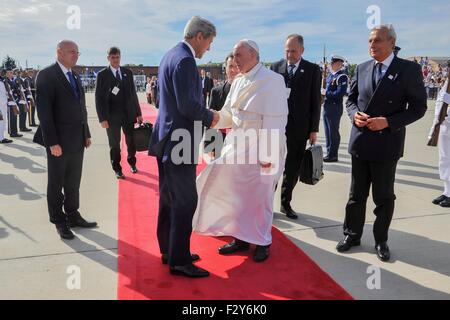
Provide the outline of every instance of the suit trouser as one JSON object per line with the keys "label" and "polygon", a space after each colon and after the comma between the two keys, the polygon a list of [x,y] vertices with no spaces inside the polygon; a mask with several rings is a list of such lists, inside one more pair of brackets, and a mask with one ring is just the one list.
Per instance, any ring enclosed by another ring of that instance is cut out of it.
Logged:
{"label": "suit trouser", "polygon": [[387,241],[388,239],[388,230],[393,216],[394,208],[394,204],[396,197],[394,193],[394,185],[396,168],[398,160],[392,161],[378,162],[361,160],[352,155],[352,174],[349,200],[346,206],[346,215],[344,223],[344,235],[347,235],[356,240],[360,239],[362,235],[365,221],[367,197],[368,197],[370,188],[372,185],[372,195],[376,208],[373,210],[376,217],[373,228],[373,232],[376,244]]}
{"label": "suit trouser", "polygon": [[9,122],[8,131],[10,135],[14,135],[18,134],[17,121],[17,115],[13,112],[12,108],[8,106]]}
{"label": "suit trouser", "polygon": [[133,131],[134,125],[125,121],[125,116],[121,122],[111,121],[107,130],[106,128],[110,149],[110,158],[113,170],[116,171],[121,171],[122,169],[120,162],[121,162],[121,148],[120,144],[121,140],[121,129],[123,130],[125,137],[127,148],[128,153],[127,160],[130,166],[136,165],[136,148],[133,139]]}
{"label": "suit trouser", "polygon": [[159,189],[160,193],[157,234],[161,254],[168,254],[169,264],[172,266],[180,266],[192,263],[190,251],[190,239],[192,231],[192,221],[197,205],[198,199],[196,185],[196,165],[192,164],[187,164],[175,165],[169,160],[164,163],[158,158],[159,184]]}
{"label": "suit trouser", "polygon": [[24,106],[23,105],[19,105],[19,111],[20,109],[19,118],[19,129],[22,130],[26,129],[26,124],[27,112]]}
{"label": "suit trouser", "polygon": [[6,105],[0,105],[0,110],[3,117],[3,120],[0,120],[0,141],[4,139],[5,139],[5,132],[8,126],[8,120],[9,116],[8,111],[8,106]]}
{"label": "suit trouser", "polygon": [[50,219],[50,222],[57,224],[65,222],[69,216],[78,214],[79,205],[79,191],[81,180],[84,151],[82,147],[79,152],[69,153],[63,151],[63,155],[60,157],[53,157],[47,147],[48,180],[47,195],[47,200]]}
{"label": "suit trouser", "polygon": [[338,103],[325,103],[324,106],[323,116],[324,124],[324,129],[326,140],[327,157],[333,159],[337,159],[341,137],[339,132],[340,122],[343,112],[343,105]]}
{"label": "suit trouser", "polygon": [[306,149],[307,139],[298,139],[294,137],[287,135],[287,155],[285,163],[285,167],[283,175],[283,180],[281,190],[281,204],[289,204],[292,199],[292,192],[298,181],[301,163]]}

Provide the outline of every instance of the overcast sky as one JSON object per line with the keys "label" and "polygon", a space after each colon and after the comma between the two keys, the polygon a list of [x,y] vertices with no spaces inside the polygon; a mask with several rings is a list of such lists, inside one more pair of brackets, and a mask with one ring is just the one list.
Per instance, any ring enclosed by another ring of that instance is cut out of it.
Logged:
{"label": "overcast sky", "polygon": [[[417,1],[351,0],[327,1],[321,0],[315,1],[247,0],[243,1],[155,0],[113,0],[50,1],[44,0],[0,0],[0,55],[2,59],[8,54],[19,61],[23,68],[28,60],[28,67],[45,66],[54,61],[56,43],[61,39],[67,38],[78,42],[81,54],[78,64],[91,65],[106,65],[106,49],[114,44],[122,48],[122,62],[157,66],[163,54],[182,39],[185,23],[193,15],[205,16],[216,25],[218,34],[210,50],[199,63],[221,62],[237,41],[243,38],[252,39],[259,44],[262,61],[274,61],[283,57],[283,46],[286,35],[300,32],[305,38],[305,58],[318,63],[322,59],[324,43],[329,57],[333,52],[342,55],[352,63],[358,63],[368,59],[367,46],[367,21],[372,14],[366,12],[370,5],[377,5],[380,10],[380,23],[394,23],[398,36],[398,45],[402,47],[401,56],[406,57],[415,55],[450,56],[450,20],[448,16],[450,5],[449,0]],[[81,12],[79,29],[69,29],[66,21],[72,16],[67,13],[68,6],[77,5]]]}

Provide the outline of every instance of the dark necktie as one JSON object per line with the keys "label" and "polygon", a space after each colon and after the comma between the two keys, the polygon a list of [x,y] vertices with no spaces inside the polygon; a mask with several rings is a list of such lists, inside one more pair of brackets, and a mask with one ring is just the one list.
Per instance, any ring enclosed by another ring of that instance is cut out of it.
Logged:
{"label": "dark necktie", "polygon": [[74,93],[77,98],[79,98],[78,85],[77,87],[76,81],[72,73],[72,72],[67,72],[68,79],[69,77],[70,84]]}
{"label": "dark necktie", "polygon": [[377,87],[383,76],[382,71],[382,66],[383,64],[379,62],[377,62],[374,67],[373,78],[373,89],[375,90]]}
{"label": "dark necktie", "polygon": [[290,66],[289,64],[288,77],[289,75],[289,80],[293,80],[292,79],[294,76],[294,71],[293,73],[295,66],[296,65],[292,64]]}
{"label": "dark necktie", "polygon": [[118,69],[116,72],[116,78],[120,83],[121,79],[120,74]]}

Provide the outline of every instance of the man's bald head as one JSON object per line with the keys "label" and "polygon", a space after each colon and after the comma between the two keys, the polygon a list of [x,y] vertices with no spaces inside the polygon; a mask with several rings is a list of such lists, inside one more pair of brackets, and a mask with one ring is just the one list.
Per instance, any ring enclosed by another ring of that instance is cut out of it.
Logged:
{"label": "man's bald head", "polygon": [[67,68],[69,69],[73,68],[76,64],[78,60],[79,55],[78,46],[74,41],[68,40],[61,40],[57,45],[57,58],[59,62]]}

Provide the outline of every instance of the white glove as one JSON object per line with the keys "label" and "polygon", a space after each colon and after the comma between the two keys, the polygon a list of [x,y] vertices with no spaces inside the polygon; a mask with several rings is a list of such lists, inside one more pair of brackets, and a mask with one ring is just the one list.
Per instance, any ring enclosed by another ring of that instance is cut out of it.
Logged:
{"label": "white glove", "polygon": [[32,98],[32,95],[28,95],[27,98],[30,99]]}
{"label": "white glove", "polygon": [[8,106],[16,106],[17,105],[16,102],[12,101],[9,101],[8,104]]}
{"label": "white glove", "polygon": [[323,89],[322,87],[321,91],[321,95],[325,95],[324,96],[326,95],[326,89]]}
{"label": "white glove", "polygon": [[20,99],[19,104],[27,104],[27,102],[23,100],[21,100]]}
{"label": "white glove", "polygon": [[450,95],[449,93],[445,93],[443,99],[444,102],[450,105]]}

